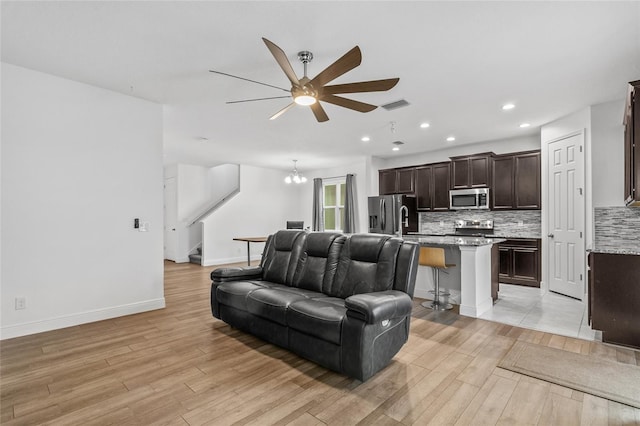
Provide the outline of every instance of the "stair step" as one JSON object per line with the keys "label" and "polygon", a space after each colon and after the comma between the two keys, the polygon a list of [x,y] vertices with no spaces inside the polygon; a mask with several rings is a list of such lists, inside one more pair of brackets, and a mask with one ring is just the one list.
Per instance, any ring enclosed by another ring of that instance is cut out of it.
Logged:
{"label": "stair step", "polygon": [[189,258],[190,263],[192,263],[200,265],[202,264],[202,258],[201,254],[191,254],[190,253]]}

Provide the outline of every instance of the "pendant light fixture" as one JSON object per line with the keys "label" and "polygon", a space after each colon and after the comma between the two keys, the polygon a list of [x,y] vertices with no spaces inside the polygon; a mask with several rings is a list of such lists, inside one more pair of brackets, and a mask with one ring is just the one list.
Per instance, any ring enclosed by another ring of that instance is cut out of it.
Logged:
{"label": "pendant light fixture", "polygon": [[293,160],[294,164],[293,172],[289,174],[284,180],[286,184],[297,183],[295,184],[305,183],[308,179],[305,177],[297,171],[297,160]]}

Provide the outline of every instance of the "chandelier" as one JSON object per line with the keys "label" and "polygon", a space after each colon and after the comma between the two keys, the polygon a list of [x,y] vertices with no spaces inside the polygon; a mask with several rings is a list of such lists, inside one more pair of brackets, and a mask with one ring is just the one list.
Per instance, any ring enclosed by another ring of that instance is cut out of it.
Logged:
{"label": "chandelier", "polygon": [[294,164],[293,172],[289,174],[284,180],[287,184],[294,183],[298,184],[307,182],[307,178],[305,177],[297,171],[297,160],[293,160]]}

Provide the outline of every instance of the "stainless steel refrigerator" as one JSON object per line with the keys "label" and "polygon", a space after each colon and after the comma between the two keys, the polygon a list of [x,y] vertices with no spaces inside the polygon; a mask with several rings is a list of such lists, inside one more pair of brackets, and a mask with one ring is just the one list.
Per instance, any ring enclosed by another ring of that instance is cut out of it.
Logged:
{"label": "stainless steel refrigerator", "polygon": [[417,232],[418,228],[418,216],[416,208],[416,201],[415,196],[404,195],[400,194],[395,194],[391,195],[374,196],[368,198],[369,228],[369,232],[373,233],[388,234],[400,236],[407,234],[409,232]]}

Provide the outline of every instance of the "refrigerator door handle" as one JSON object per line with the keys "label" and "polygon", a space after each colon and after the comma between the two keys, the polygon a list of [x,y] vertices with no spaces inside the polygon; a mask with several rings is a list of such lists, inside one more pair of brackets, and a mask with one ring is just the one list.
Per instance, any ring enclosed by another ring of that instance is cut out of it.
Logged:
{"label": "refrigerator door handle", "polygon": [[386,217],[385,200],[381,198],[380,202],[381,222],[381,229],[384,231],[386,227]]}

